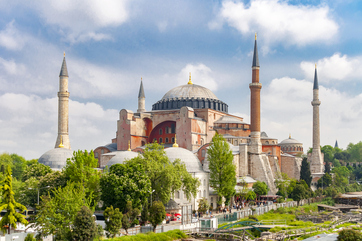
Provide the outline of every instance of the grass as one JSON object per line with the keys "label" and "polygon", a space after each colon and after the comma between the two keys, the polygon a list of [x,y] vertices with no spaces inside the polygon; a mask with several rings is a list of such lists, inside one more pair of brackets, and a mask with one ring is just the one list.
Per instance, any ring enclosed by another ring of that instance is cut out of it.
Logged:
{"label": "grass", "polygon": [[125,236],[109,239],[106,240],[111,241],[169,241],[187,238],[186,234],[179,230],[173,230],[162,233],[155,233],[151,232],[144,234],[140,234],[129,236]]}

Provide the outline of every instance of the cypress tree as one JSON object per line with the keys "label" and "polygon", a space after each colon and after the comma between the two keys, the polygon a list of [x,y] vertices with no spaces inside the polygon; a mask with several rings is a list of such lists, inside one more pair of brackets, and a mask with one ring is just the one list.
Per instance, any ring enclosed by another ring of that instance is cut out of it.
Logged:
{"label": "cypress tree", "polygon": [[300,175],[300,179],[305,181],[309,187],[310,187],[312,179],[311,173],[310,170],[310,165],[307,160],[307,158],[303,158],[302,164],[301,167]]}

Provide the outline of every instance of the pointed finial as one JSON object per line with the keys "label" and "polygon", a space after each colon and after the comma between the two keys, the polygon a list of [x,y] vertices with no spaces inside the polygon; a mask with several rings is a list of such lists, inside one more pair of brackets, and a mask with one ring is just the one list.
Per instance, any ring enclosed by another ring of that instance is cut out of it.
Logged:
{"label": "pointed finial", "polygon": [[131,151],[130,145],[130,141],[128,141],[128,151]]}
{"label": "pointed finial", "polygon": [[289,134],[289,139],[291,139],[291,134]]}
{"label": "pointed finial", "polygon": [[142,82],[142,78],[141,76],[141,80]]}
{"label": "pointed finial", "polygon": [[62,142],[62,134],[60,137],[60,141],[59,148],[64,148],[64,146]]}
{"label": "pointed finial", "polygon": [[257,33],[255,31],[255,40],[257,40]]}
{"label": "pointed finial", "polygon": [[193,84],[191,80],[191,72],[189,72],[189,80],[188,84],[192,84],[191,85]]}
{"label": "pointed finial", "polygon": [[176,136],[176,133],[175,136],[175,141],[173,145],[173,147],[178,147]]}
{"label": "pointed finial", "polygon": [[65,56],[65,51],[64,53],[64,58]]}
{"label": "pointed finial", "polygon": [[317,67],[317,63],[315,63],[315,70]]}

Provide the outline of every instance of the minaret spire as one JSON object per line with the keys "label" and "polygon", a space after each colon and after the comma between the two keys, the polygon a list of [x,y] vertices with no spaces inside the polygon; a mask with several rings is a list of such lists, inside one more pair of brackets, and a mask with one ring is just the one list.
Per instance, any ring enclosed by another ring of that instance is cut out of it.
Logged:
{"label": "minaret spire", "polygon": [[58,104],[58,134],[55,146],[55,148],[59,148],[61,146],[70,149],[69,132],[69,103],[68,80],[68,74],[66,62],[65,57],[65,52],[64,55],[63,60],[59,76],[59,81]]}
{"label": "minaret spire", "polygon": [[258,56],[257,41],[257,37],[255,33],[255,39],[253,59],[252,66],[252,83],[248,84],[251,92],[250,113],[251,123],[250,128],[251,132],[250,137],[251,137],[250,150],[251,153],[260,154],[262,150],[261,142],[260,137],[260,93],[262,85],[259,81],[259,70],[260,68]]}
{"label": "minaret spire", "polygon": [[142,78],[141,76],[141,81],[139,90],[138,99],[138,108],[137,113],[145,112],[146,111],[145,106],[145,95],[143,85]]}
{"label": "minaret spire", "polygon": [[315,72],[313,90],[313,99],[311,103],[313,107],[313,148],[311,156],[310,169],[312,174],[315,173],[323,173],[324,169],[323,160],[320,148],[320,128],[319,111],[319,107],[321,103],[319,99],[319,91],[317,73],[317,67],[315,64]]}

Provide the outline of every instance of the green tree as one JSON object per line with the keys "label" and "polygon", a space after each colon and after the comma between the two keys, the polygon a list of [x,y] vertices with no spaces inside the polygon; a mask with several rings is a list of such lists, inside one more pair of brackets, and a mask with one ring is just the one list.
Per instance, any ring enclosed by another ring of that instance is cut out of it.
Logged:
{"label": "green tree", "polygon": [[67,163],[63,170],[65,176],[68,181],[81,183],[85,187],[86,197],[91,197],[93,209],[98,202],[100,198],[100,191],[99,193],[100,188],[99,184],[100,176],[99,172],[94,168],[98,168],[98,160],[94,156],[93,150],[89,154],[87,150],[83,151],[79,150],[77,152],[73,152],[73,157],[69,160],[67,160]]}
{"label": "green tree", "polygon": [[343,230],[339,232],[339,234],[337,238],[338,241],[362,241],[362,233],[361,235],[360,231],[351,229],[343,229]]}
{"label": "green tree", "polygon": [[107,237],[109,238],[113,238],[119,233],[122,226],[122,220],[123,216],[121,212],[120,213],[119,208],[115,208],[114,210],[113,206],[112,206],[105,208],[104,214],[106,227],[105,228]]}
{"label": "green tree", "polygon": [[362,160],[362,141],[361,141],[356,144],[354,144],[350,143],[347,147],[347,151],[350,155],[350,160],[354,162],[361,162]]}
{"label": "green tree", "polygon": [[25,181],[32,177],[34,177],[39,180],[44,176],[47,174],[52,172],[52,170],[50,167],[40,163],[36,162],[37,163],[34,163],[29,166],[27,166],[23,174],[22,180]]}
{"label": "green tree", "polygon": [[329,186],[332,185],[332,178],[330,174],[326,173],[318,180],[318,182],[317,187],[321,187],[324,188]]}
{"label": "green tree", "polygon": [[258,195],[256,196],[265,195],[268,193],[269,189],[268,185],[264,182],[258,181],[257,182],[253,184],[253,188],[254,192]]}
{"label": "green tree", "polygon": [[2,201],[0,205],[0,210],[6,210],[6,211],[5,215],[1,218],[0,223],[0,227],[4,234],[6,230],[5,226],[8,226],[8,232],[10,235],[10,229],[12,225],[15,229],[17,226],[16,222],[17,223],[28,224],[28,221],[26,221],[25,216],[20,213],[24,212],[26,210],[25,206],[15,201],[12,183],[11,169],[10,165],[7,165],[6,174],[5,181],[4,179],[4,183],[0,188],[2,198],[3,197]]}
{"label": "green tree", "polygon": [[303,180],[307,183],[308,187],[310,187],[312,179],[310,168],[310,164],[308,163],[307,158],[303,158],[303,159],[300,172],[300,179]]}
{"label": "green tree", "polygon": [[31,233],[27,234],[27,235],[24,240],[25,241],[36,241],[35,237],[34,239],[34,234]]}
{"label": "green tree", "polygon": [[109,172],[102,176],[100,180],[100,186],[102,191],[101,198],[103,202],[104,207],[108,207],[112,205],[113,207],[118,208],[123,212],[126,208],[127,202],[131,201],[134,208],[140,208],[143,203],[147,200],[151,192],[151,183],[143,165],[135,162],[128,162],[130,163],[111,165]]}
{"label": "green tree", "polygon": [[196,196],[197,190],[200,183],[198,179],[193,177],[187,170],[185,164],[181,163],[180,159],[177,159],[172,162],[167,157],[163,146],[156,143],[147,144],[143,154],[128,161],[125,163],[129,164],[133,163],[140,164],[144,167],[145,173],[151,182],[152,190],[155,190],[152,196],[153,201],[156,200],[161,200],[163,203],[167,203],[171,199],[171,194],[178,190],[182,189],[188,200],[191,200],[191,195]]}
{"label": "green tree", "polygon": [[97,227],[93,215],[92,217],[93,213],[87,206],[82,206],[80,211],[76,214],[73,225],[73,239],[79,241],[91,241],[96,237],[97,233]]}
{"label": "green tree", "polygon": [[150,215],[149,220],[151,223],[153,227],[153,230],[155,233],[157,225],[159,224],[165,219],[166,215],[165,207],[161,201],[154,201],[153,204],[150,209]]}
{"label": "green tree", "polygon": [[134,223],[135,225],[135,221],[140,212],[138,208],[133,208],[132,206],[132,202],[130,201],[128,201],[125,209],[123,213],[122,224],[122,228],[125,229],[125,230],[128,235],[128,228],[130,228]]}
{"label": "green tree", "polygon": [[203,198],[198,200],[198,212],[203,213],[204,213],[209,209],[209,205],[207,200],[204,196]]}
{"label": "green tree", "polygon": [[229,145],[223,137],[217,133],[216,133],[212,139],[212,142],[209,147],[207,151],[207,158],[209,162],[210,176],[210,186],[215,189],[221,201],[224,196],[226,200],[226,204],[228,204],[231,197],[235,194],[236,176],[236,168],[233,162],[233,155],[230,149]]}
{"label": "green tree", "polygon": [[301,200],[307,196],[307,191],[304,185],[302,184],[297,184],[293,190],[292,195],[293,200],[297,202],[298,207],[299,205],[300,200]]}
{"label": "green tree", "polygon": [[76,215],[82,206],[90,207],[91,200],[85,197],[85,192],[83,186],[78,183],[69,183],[63,188],[59,187],[56,190],[52,191],[52,196],[48,195],[41,198],[42,200],[39,207],[38,212],[35,217],[34,226],[42,236],[52,235],[56,235],[54,240],[72,240],[72,229]]}
{"label": "green tree", "polygon": [[10,235],[10,230],[11,226],[15,228],[17,227],[17,223],[21,223],[25,225],[28,224],[27,220],[26,220],[24,215],[20,214],[26,210],[25,206],[15,201],[14,194],[12,187],[12,178],[11,174],[12,174],[10,165],[7,165],[6,177],[0,189],[3,199],[1,204],[0,205],[0,210],[6,210],[5,214],[0,221],[0,227],[4,234],[6,230],[5,226],[8,226],[8,232]]}
{"label": "green tree", "polygon": [[256,193],[252,190],[249,190],[247,193],[246,198],[244,199],[249,200],[255,200],[257,196],[256,197]]}
{"label": "green tree", "polygon": [[330,162],[326,161],[325,168],[325,173],[326,173],[330,174],[331,170]]}
{"label": "green tree", "polygon": [[284,199],[288,197],[288,188],[290,184],[291,180],[286,173],[279,173],[276,180],[275,181],[276,186],[278,189],[277,195],[279,195],[283,197]]}

